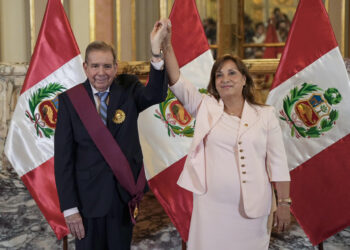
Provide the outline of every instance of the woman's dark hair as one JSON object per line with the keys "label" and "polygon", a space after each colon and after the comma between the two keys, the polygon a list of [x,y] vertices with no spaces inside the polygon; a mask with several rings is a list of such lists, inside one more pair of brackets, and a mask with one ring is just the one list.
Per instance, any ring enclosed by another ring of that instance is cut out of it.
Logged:
{"label": "woman's dark hair", "polygon": [[249,102],[251,104],[262,105],[258,103],[255,100],[253,93],[254,85],[253,80],[248,70],[242,60],[235,56],[233,56],[229,54],[227,54],[217,59],[212,68],[210,76],[210,80],[207,89],[208,92],[218,100],[220,99],[220,96],[216,88],[216,72],[222,68],[223,64],[227,61],[233,61],[236,65],[238,70],[246,79],[246,83],[243,88],[242,92],[243,98]]}

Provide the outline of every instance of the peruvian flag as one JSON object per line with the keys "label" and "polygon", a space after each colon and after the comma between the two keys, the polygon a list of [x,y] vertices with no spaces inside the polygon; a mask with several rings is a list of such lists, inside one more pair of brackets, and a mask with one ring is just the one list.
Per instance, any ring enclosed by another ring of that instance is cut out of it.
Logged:
{"label": "peruvian flag", "polygon": [[[193,135],[194,127],[194,120],[177,100],[169,89],[167,99],[162,103],[151,107],[142,113],[139,118],[139,123],[140,139],[143,152],[147,178],[151,189],[163,207],[180,234],[183,240],[187,241],[192,210],[192,193],[178,186],[176,183],[182,170]],[[180,67],[181,73],[197,87],[201,91],[206,89],[209,79],[211,68],[213,63],[213,59],[194,0],[175,0],[170,16],[172,27],[172,44]]]}
{"label": "peruvian flag", "polygon": [[323,241],[327,238],[350,225],[350,159],[349,155],[350,143],[350,83],[343,59],[340,52],[325,9],[321,0],[300,0],[276,74],[267,103],[275,106],[279,116],[286,148],[291,178],[291,197],[293,201],[291,208],[292,212],[312,243],[316,245]]}
{"label": "peruvian flag", "polygon": [[[269,22],[264,43],[277,43],[281,42],[278,40],[277,32],[275,26],[275,22],[271,19]],[[266,47],[265,52],[264,50],[263,58],[278,58],[279,54],[282,53],[283,49],[283,47]]]}
{"label": "peruvian flag", "polygon": [[5,153],[10,162],[26,186],[59,240],[69,233],[63,215],[60,210],[54,175],[54,145],[53,140],[58,109],[57,94],[70,88],[86,79],[79,50],[63,7],[60,0],[48,0],[47,6],[35,48],[23,86],[14,112],[9,130],[5,147]]}

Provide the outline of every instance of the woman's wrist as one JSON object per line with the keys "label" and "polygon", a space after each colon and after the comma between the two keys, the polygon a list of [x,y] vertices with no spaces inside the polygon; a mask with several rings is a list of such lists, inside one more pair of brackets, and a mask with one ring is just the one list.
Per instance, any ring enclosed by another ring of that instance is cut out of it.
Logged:
{"label": "woman's wrist", "polygon": [[278,204],[283,203],[291,204],[292,202],[291,198],[289,197],[287,198],[279,198],[277,201]]}
{"label": "woman's wrist", "polygon": [[166,45],[162,46],[162,50],[164,53],[169,52],[172,48],[172,44],[171,43],[167,43],[169,44],[164,44]]}
{"label": "woman's wrist", "polygon": [[155,50],[151,49],[151,53],[153,58],[156,58],[163,59],[163,54],[161,49],[157,49],[159,50],[155,49]]}
{"label": "woman's wrist", "polygon": [[291,198],[289,197],[287,198],[279,198],[277,201],[277,205],[279,206],[283,206],[290,207],[290,206],[292,202]]}
{"label": "woman's wrist", "polygon": [[290,204],[288,203],[278,203],[278,206],[281,206],[290,207]]}

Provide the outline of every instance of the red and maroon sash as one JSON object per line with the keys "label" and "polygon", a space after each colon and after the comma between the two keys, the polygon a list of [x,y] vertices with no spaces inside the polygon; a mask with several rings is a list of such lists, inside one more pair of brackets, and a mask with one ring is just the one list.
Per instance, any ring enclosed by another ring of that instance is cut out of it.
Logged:
{"label": "red and maroon sash", "polygon": [[132,199],[128,203],[131,219],[134,225],[136,223],[135,219],[138,213],[138,206],[143,196],[143,192],[146,181],[145,174],[143,165],[136,184],[128,161],[118,144],[110,132],[104,124],[85,88],[81,83],[67,91],[67,93],[71,101],[83,124],[94,142],[108,164],[111,168],[116,178],[121,185],[132,197]]}

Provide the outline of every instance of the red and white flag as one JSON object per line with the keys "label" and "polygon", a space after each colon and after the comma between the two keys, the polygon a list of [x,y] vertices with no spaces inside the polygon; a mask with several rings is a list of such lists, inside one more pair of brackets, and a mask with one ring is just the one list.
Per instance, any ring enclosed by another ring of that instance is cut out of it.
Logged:
{"label": "red and white flag", "polygon": [[[266,37],[264,43],[279,43],[279,42],[276,29],[275,26],[276,25],[274,21],[271,19],[269,22],[266,33]],[[263,57],[264,59],[271,58],[278,58],[279,54],[282,53],[283,49],[283,47],[266,47],[264,52]]]}
{"label": "red and white flag", "polygon": [[[151,189],[163,207],[185,242],[187,240],[192,209],[192,193],[181,188],[176,183],[182,170],[193,135],[194,129],[194,120],[177,100],[169,89],[167,99],[162,103],[154,106],[141,113],[139,120],[140,139],[143,152],[147,178]],[[197,87],[202,92],[208,85],[211,68],[213,63],[213,59],[194,0],[175,0],[170,16],[172,27],[172,42],[176,57],[179,63],[181,73]]]}
{"label": "red and white flag", "polygon": [[291,177],[291,197],[293,201],[291,208],[292,212],[312,243],[316,245],[332,235],[350,225],[350,159],[349,155],[350,143],[350,81],[330,23],[325,9],[321,0],[300,0],[276,74],[267,103],[275,106],[279,116],[285,143]]}
{"label": "red and white flag", "polygon": [[54,175],[54,145],[53,140],[56,124],[58,104],[57,95],[79,83],[83,82],[86,78],[82,65],[80,53],[68,20],[60,0],[48,0],[47,6],[33,55],[27,73],[12,119],[5,146],[5,153],[10,162],[26,186],[59,240],[69,233],[63,215],[60,210]]}

